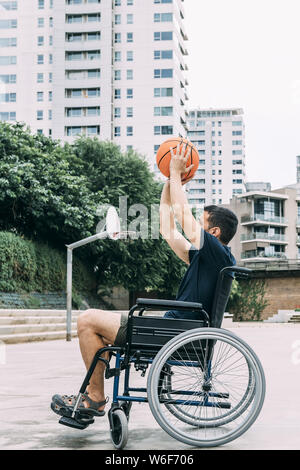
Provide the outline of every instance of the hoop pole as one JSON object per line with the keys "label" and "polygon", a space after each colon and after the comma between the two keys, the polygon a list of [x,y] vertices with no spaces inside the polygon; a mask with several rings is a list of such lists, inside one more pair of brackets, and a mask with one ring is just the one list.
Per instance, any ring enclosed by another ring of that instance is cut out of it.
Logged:
{"label": "hoop pole", "polygon": [[67,341],[71,341],[72,314],[72,248],[68,247],[67,248],[67,328],[66,339]]}

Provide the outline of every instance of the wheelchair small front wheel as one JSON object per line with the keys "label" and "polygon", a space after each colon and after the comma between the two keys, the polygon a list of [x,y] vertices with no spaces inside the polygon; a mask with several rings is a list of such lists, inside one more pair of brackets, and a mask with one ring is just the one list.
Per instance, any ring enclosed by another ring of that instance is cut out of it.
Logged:
{"label": "wheelchair small front wheel", "polygon": [[150,369],[147,384],[147,392],[149,405],[152,413],[157,422],[169,435],[186,444],[199,447],[213,447],[226,444],[242,435],[254,422],[258,416],[263,405],[265,393],[265,379],[263,370],[258,358],[252,349],[241,339],[234,334],[224,329],[206,328],[192,329],[176,336],[163,346],[156,356]]}
{"label": "wheelchair small front wheel", "polygon": [[128,439],[128,421],[125,413],[122,409],[118,408],[119,409],[111,410],[109,411],[110,415],[109,419],[110,423],[110,433],[113,444],[116,449],[122,449],[126,446]]}

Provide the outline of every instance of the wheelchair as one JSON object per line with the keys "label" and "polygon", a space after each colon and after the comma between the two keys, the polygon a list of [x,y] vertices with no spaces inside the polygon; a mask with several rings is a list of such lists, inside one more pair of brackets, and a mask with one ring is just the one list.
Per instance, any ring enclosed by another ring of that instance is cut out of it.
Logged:
{"label": "wheelchair", "polygon": [[[214,447],[223,445],[237,438],[247,431],[257,418],[262,408],[265,395],[265,378],[262,366],[254,351],[241,339],[230,331],[220,328],[230,293],[233,278],[248,277],[252,270],[243,267],[229,266],[220,271],[217,282],[212,310],[209,316],[200,303],[166,300],[139,298],[129,312],[126,343],[123,347],[109,346],[100,349],[96,354],[82,384],[71,416],[62,416],[59,423],[79,429],[83,429],[94,422],[93,418],[84,419],[77,410],[81,395],[85,392],[91,376],[98,362],[102,361],[105,365],[105,378],[114,377],[112,405],[108,413],[111,438],[115,449],[124,449],[128,439],[128,422],[132,404],[136,402],[148,402],[153,416],[162,429],[175,439],[193,447]],[[145,310],[165,311],[174,308],[178,310],[198,313],[200,320],[173,319],[156,316],[142,316]],[[132,366],[144,376],[148,373],[146,387],[140,388],[130,386],[130,370]],[[120,392],[120,373],[124,371],[123,392]],[[110,368],[110,360],[114,355],[116,367]]]}

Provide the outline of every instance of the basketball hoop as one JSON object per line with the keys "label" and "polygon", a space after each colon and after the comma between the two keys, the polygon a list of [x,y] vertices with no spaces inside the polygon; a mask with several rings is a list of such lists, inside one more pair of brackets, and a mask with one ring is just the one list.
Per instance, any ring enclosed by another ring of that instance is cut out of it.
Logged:
{"label": "basketball hoop", "polygon": [[121,231],[120,228],[120,220],[118,214],[116,210],[112,205],[108,210],[107,212],[106,219],[106,232],[109,237],[113,240],[125,240],[134,235],[135,235],[135,231]]}
{"label": "basketball hoop", "polygon": [[66,340],[71,341],[72,304],[72,258],[73,250],[77,248],[96,241],[109,238],[115,241],[120,240],[130,241],[134,236],[137,233],[133,231],[121,231],[121,226],[118,214],[115,208],[112,206],[107,210],[105,231],[99,232],[91,236],[73,243],[67,246],[67,319],[66,330],[67,328]]}

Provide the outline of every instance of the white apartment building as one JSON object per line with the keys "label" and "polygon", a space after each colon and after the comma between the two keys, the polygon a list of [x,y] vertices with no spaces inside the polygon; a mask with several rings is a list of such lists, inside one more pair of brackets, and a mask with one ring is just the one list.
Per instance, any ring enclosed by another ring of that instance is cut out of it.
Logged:
{"label": "white apartment building", "polygon": [[189,111],[188,122],[188,138],[198,149],[200,161],[198,169],[194,178],[187,186],[189,203],[198,208],[212,204],[228,204],[233,195],[242,194],[245,190],[245,128],[243,120],[243,110],[238,108],[230,109],[200,109],[194,109]]}
{"label": "white apartment building", "polygon": [[53,66],[53,2],[49,0],[31,0],[25,1],[17,0],[13,1],[5,0],[0,0],[0,120],[25,122],[33,131],[51,135],[52,122],[51,117],[52,108]]}
{"label": "white apartment building", "polygon": [[24,121],[32,130],[63,141],[72,142],[79,135],[96,136],[101,140],[115,141],[124,152],[132,148],[147,157],[153,169],[156,152],[160,144],[171,136],[185,136],[187,115],[186,104],[187,98],[185,73],[187,69],[185,62],[187,37],[183,27],[184,19],[183,0],[26,0],[0,1],[0,119],[10,121]]}

